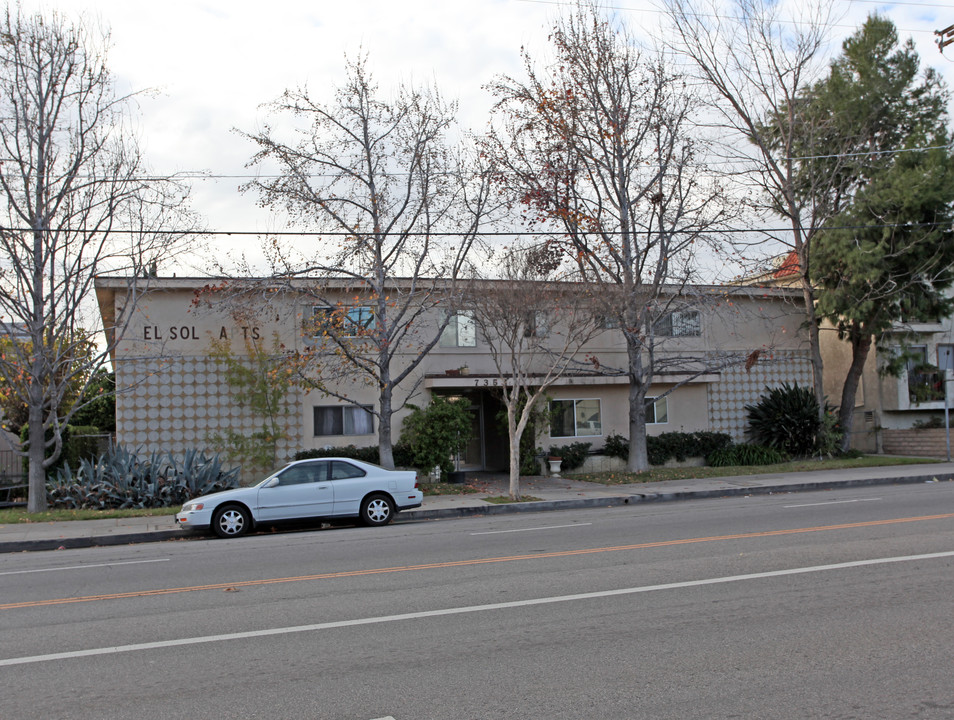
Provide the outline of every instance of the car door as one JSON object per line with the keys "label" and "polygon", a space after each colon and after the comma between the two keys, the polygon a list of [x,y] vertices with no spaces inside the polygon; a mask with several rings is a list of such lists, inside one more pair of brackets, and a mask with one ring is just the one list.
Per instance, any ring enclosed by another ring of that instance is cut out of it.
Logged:
{"label": "car door", "polygon": [[328,461],[316,461],[292,465],[279,472],[276,477],[277,483],[261,488],[258,494],[259,520],[280,520],[331,515],[333,508],[334,493],[328,481]]}
{"label": "car door", "polygon": [[338,516],[358,516],[360,509],[360,502],[366,494],[376,488],[373,478],[369,478],[368,473],[363,469],[349,462],[333,459],[330,463],[330,482],[334,490],[334,514]]}

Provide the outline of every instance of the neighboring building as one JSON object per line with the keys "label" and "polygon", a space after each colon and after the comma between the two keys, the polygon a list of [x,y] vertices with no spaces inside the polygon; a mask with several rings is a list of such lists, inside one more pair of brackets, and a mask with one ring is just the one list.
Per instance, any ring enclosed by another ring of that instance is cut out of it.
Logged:
{"label": "neighboring building", "polygon": [[[926,445],[923,437],[916,440],[908,431],[917,425],[943,422],[945,407],[954,406],[954,316],[928,322],[899,322],[881,338],[876,338],[869,353],[856,396],[851,441],[854,448],[867,452],[937,456],[944,454],[942,433]],[[843,384],[851,362],[851,346],[838,338],[836,329],[827,321],[822,323],[820,336],[824,373],[824,388],[829,404],[837,408],[840,403]],[[798,263],[794,251],[780,257],[771,270],[744,279],[746,286],[792,287],[798,282]],[[884,361],[903,349],[910,358],[899,376],[883,373]]]}
{"label": "neighboring building", "polygon": [[[207,434],[229,428],[253,433],[262,423],[235,402],[219,363],[209,354],[213,343],[228,342],[236,354],[246,353],[246,338],[291,351],[315,344],[316,338],[304,330],[310,317],[324,311],[303,293],[258,289],[235,282],[226,289],[207,279],[159,278],[140,296],[113,357],[117,386],[117,442],[148,451],[180,451],[189,447],[204,447]],[[663,352],[687,358],[683,369],[657,378],[648,395],[657,399],[650,411],[649,433],[708,430],[725,432],[744,440],[745,405],[757,401],[766,389],[786,381],[810,384],[811,374],[798,293],[788,288],[712,287],[692,289],[707,301],[670,314],[657,327],[657,334],[670,336]],[[454,316],[443,335],[405,387],[416,389],[411,401],[421,406],[433,394],[467,398],[473,413],[475,435],[463,459],[463,469],[499,469],[507,466],[506,431],[497,418],[501,405],[493,390],[498,381],[486,346],[467,314]],[[626,376],[599,374],[593,369],[566,376],[548,391],[556,418],[537,440],[540,448],[587,440],[598,450],[609,433],[628,435],[628,388]],[[377,390],[357,384],[343,388],[353,405],[317,392],[294,388],[287,398],[289,439],[278,449],[283,461],[300,449],[348,445],[377,445],[375,419],[361,407],[375,406]],[[626,351],[621,331],[608,327],[587,344],[582,355],[598,358],[600,368],[626,367]],[[99,277],[95,283],[104,325],[112,328],[123,315],[128,284],[124,278]],[[337,289],[325,285],[325,294],[335,293],[350,307],[356,323],[374,322],[369,307],[361,303],[361,292],[342,281]],[[720,370],[696,374],[702,360],[734,359]],[[393,436],[398,438],[404,413],[395,414]]]}

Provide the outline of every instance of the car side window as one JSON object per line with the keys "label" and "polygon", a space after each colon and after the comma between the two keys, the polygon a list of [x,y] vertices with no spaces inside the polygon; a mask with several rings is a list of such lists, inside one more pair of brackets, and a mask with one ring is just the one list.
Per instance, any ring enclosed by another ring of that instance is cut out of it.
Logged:
{"label": "car side window", "polygon": [[331,468],[331,479],[334,480],[361,477],[365,476],[366,472],[360,468],[349,463],[341,461],[332,461]]}
{"label": "car side window", "polygon": [[327,463],[309,463],[302,465],[297,465],[289,468],[279,475],[279,485],[284,486],[318,482],[324,479]]}

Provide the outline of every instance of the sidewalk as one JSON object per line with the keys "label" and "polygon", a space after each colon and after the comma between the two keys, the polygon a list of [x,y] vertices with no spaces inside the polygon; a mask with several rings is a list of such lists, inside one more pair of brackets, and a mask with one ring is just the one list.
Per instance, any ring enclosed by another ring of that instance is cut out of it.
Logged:
{"label": "sidewalk", "polygon": [[[954,481],[954,463],[940,462],[931,464],[790,473],[782,473],[703,479],[693,479],[624,485],[604,485],[565,478],[535,477],[521,479],[522,495],[536,497],[539,501],[499,505],[487,502],[482,498],[507,494],[508,482],[504,475],[484,475],[478,482],[485,492],[463,495],[428,496],[420,509],[399,513],[394,522],[420,521],[500,514],[617,506],[640,503],[834,489],[848,487]],[[175,526],[173,515],[154,517],[0,525],[0,553],[73,548],[200,538],[205,536],[186,533]]]}

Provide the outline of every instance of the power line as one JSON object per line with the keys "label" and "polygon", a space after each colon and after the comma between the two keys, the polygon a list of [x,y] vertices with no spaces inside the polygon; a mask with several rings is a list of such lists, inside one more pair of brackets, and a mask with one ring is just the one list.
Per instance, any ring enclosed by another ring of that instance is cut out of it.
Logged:
{"label": "power line", "polygon": [[[210,230],[206,231],[156,230],[145,232],[141,230],[113,229],[106,234],[128,235],[153,234],[183,235],[220,237],[241,236],[298,237],[320,237],[345,238],[372,234],[337,231],[294,231]],[[416,231],[387,233],[391,236],[412,237],[458,237],[472,234],[481,237],[530,237],[565,236],[567,232],[556,230],[551,231],[489,231],[473,233],[469,231],[442,231],[438,232]],[[883,229],[906,227],[934,228],[939,227],[950,227],[952,223],[938,222],[924,223],[886,223],[867,225],[849,225],[818,228],[818,231]],[[779,228],[739,228],[686,230],[672,234],[723,235],[734,235],[746,233],[784,233],[792,231],[790,226]],[[35,231],[31,228],[0,228],[0,233],[31,233]],[[625,231],[605,231],[600,234],[612,236],[622,235]],[[596,231],[580,231],[580,234],[596,234]]]}

